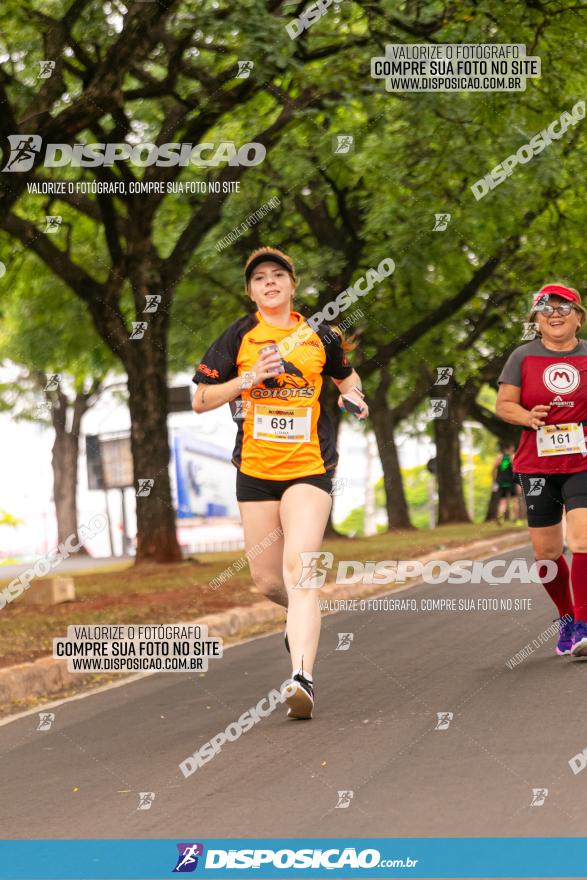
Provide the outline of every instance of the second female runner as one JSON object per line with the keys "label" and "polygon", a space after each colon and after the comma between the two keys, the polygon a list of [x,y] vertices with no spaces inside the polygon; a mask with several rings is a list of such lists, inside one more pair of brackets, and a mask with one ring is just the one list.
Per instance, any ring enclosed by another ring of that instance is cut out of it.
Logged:
{"label": "second female runner", "polygon": [[[587,656],[587,448],[584,427],[587,423],[587,341],[576,338],[587,314],[576,289],[560,284],[547,284],[535,295],[529,321],[536,324],[538,338],[519,347],[511,354],[498,380],[500,384],[496,412],[499,417],[524,429],[514,460],[514,471],[525,495],[530,535],[536,559],[556,561],[556,574],[552,580],[543,583],[559,612],[560,632],[556,651],[560,655]],[[570,573],[563,552],[563,531],[561,521],[566,510],[567,543],[573,555]]]}
{"label": "second female runner", "polygon": [[[245,291],[257,310],[234,321],[206,352],[193,379],[197,386],[193,402],[194,412],[203,413],[229,403],[238,430],[232,460],[237,469],[236,492],[243,523],[246,551],[261,545],[265,548],[259,555],[248,554],[252,577],[258,589],[273,601],[287,608],[286,645],[291,654],[292,676],[282,690],[290,718],[311,718],[314,704],[313,669],[318,647],[321,622],[319,590],[300,588],[302,568],[301,552],[319,552],[332,504],[332,478],[338,460],[334,426],[325,408],[325,378],[329,377],[343,395],[359,407],[358,419],[368,417],[359,377],[347,361],[340,334],[322,324],[315,330],[292,308],[297,279],[293,261],[279,249],[263,247],[253,252],[245,263]],[[277,534],[277,539],[269,542],[266,537]]]}

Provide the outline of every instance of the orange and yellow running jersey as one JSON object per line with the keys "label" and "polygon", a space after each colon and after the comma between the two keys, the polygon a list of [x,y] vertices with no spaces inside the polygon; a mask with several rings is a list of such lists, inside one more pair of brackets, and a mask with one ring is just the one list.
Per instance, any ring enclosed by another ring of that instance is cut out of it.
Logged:
{"label": "orange and yellow running jersey", "polygon": [[270,325],[258,311],[234,322],[208,349],[192,378],[196,384],[221,384],[253,368],[264,346],[282,343],[284,372],[243,391],[230,405],[233,418],[238,427],[232,461],[245,475],[274,480],[286,480],[332,471],[337,463],[336,438],[333,424],[324,406],[325,387],[323,377],[328,376],[341,380],[352,374],[352,368],[345,355],[338,336],[330,327],[321,325],[314,331],[298,312],[290,312],[297,325],[286,329]]}

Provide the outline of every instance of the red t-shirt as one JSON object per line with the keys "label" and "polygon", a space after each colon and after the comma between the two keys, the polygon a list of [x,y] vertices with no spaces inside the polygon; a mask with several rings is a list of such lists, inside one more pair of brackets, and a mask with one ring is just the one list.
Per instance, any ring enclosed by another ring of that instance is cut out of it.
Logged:
{"label": "red t-shirt", "polygon": [[[581,339],[575,348],[569,351],[557,352],[545,347],[540,339],[536,339],[515,349],[508,359],[497,382],[521,387],[520,405],[529,410],[540,404],[552,406],[544,420],[546,424],[558,424],[587,421],[587,341]],[[514,468],[515,472],[538,474],[574,473],[587,470],[587,457],[580,453],[574,453],[551,456],[538,456],[536,430],[522,430],[521,439],[514,458]]]}

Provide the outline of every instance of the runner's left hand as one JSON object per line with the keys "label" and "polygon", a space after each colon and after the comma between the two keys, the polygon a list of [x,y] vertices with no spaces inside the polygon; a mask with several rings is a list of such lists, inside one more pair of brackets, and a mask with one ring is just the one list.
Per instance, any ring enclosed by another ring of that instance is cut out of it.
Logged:
{"label": "runner's left hand", "polygon": [[[360,420],[365,420],[369,414],[369,409],[364,399],[354,391],[345,392],[345,396],[351,399],[359,405],[362,410],[360,414],[356,414],[355,417]],[[344,407],[344,402],[341,394],[339,396],[338,401],[338,405],[342,410]]]}

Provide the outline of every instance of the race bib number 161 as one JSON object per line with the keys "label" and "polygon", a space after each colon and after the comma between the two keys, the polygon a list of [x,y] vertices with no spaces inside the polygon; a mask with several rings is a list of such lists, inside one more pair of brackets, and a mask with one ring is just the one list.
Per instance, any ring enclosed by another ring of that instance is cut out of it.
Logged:
{"label": "race bib number 161", "polygon": [[582,424],[576,423],[569,423],[560,425],[547,425],[539,428],[536,434],[538,457],[578,453],[587,454],[587,448]]}

